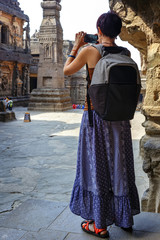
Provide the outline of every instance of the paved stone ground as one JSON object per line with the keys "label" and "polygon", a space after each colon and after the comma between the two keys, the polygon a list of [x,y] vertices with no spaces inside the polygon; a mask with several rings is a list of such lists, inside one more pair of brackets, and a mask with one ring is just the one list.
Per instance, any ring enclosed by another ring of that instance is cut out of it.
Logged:
{"label": "paved stone ground", "polygon": [[[79,128],[83,111],[81,110],[72,110],[65,112],[30,112],[31,118],[31,122],[24,122],[24,115],[27,109],[19,107],[14,109],[17,120],[5,123],[0,122],[0,184],[0,240],[47,240],[60,240],[65,239],[69,240],[94,239],[81,231],[80,226],[81,218],[73,215],[68,209],[68,205],[75,175],[76,165],[76,159]],[[110,227],[111,239],[160,239],[159,222],[160,218],[159,214],[146,213],[142,213],[135,217],[135,230],[132,235],[125,233],[120,229],[114,226]],[[148,179],[146,175],[142,170],[142,161],[139,155],[139,140],[144,134],[144,130],[141,124],[144,120],[144,116],[137,112],[134,120],[131,121],[132,127],[133,144],[135,160],[136,180],[140,197],[141,198],[148,185]],[[139,223],[143,220],[143,224]]]}

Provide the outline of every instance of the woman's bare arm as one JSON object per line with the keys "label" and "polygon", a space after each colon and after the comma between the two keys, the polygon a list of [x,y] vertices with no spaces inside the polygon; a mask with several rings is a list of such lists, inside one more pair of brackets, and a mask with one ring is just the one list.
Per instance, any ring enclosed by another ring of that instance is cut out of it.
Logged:
{"label": "woman's bare arm", "polygon": [[[78,56],[77,53],[80,48],[86,44],[84,41],[85,32],[80,32],[76,34],[75,38],[75,42],[71,52],[70,55],[74,57],[68,57],[68,58],[64,66],[64,70],[63,70],[65,75],[69,75],[73,74],[78,71],[86,64],[87,58],[87,48],[82,49],[79,53]],[[77,55],[77,57],[75,56]]]}
{"label": "woman's bare arm", "polygon": [[68,57],[68,58],[64,66],[64,69],[63,70],[65,75],[71,75],[80,70],[87,62],[87,47],[83,49],[79,52],[79,53],[75,59],[71,57]]}

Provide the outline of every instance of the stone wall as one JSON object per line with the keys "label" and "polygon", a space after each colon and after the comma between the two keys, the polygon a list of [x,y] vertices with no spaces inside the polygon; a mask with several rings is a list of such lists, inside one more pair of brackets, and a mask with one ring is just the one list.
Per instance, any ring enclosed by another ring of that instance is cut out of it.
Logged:
{"label": "stone wall", "polygon": [[[29,49],[29,43],[30,39],[29,34],[29,20],[28,16],[24,14],[20,8],[17,0],[11,1],[13,0],[0,0],[0,10],[1,8],[0,17],[0,98],[7,96],[11,98],[16,98],[15,100],[20,97],[28,96],[29,92],[29,65],[31,61],[31,57]],[[24,32],[26,36],[24,40],[24,38]]]}
{"label": "stone wall", "polygon": [[159,63],[160,55],[160,5],[158,0],[133,0],[110,0],[110,8],[116,12],[122,18],[123,24],[122,32],[120,36],[122,40],[127,41],[139,50],[141,54],[142,66],[142,73],[146,75],[146,92],[142,110],[147,120],[142,124],[145,128],[146,134],[141,140],[140,147],[141,154],[143,158],[143,170],[148,174],[149,180],[149,188],[144,194],[142,201],[142,210],[147,211],[160,212],[160,198],[159,200],[160,192],[160,61]]}

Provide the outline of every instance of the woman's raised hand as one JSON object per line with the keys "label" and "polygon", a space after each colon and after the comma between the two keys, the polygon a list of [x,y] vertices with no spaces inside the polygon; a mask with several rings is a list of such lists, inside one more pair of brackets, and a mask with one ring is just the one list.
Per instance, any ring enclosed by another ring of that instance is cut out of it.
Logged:
{"label": "woman's raised hand", "polygon": [[82,31],[80,32],[78,32],[75,36],[75,40],[74,47],[78,48],[78,49],[84,45],[88,43],[84,42],[84,36],[87,34]]}

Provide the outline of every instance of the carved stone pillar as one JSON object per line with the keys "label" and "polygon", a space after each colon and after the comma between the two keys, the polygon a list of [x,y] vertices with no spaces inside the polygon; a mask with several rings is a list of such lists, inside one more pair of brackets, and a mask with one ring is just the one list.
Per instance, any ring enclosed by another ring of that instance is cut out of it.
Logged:
{"label": "carved stone pillar", "polygon": [[2,25],[0,23],[0,44],[2,41],[1,37],[2,38],[1,28],[2,30]]}
{"label": "carved stone pillar", "polygon": [[13,69],[12,80],[12,96],[17,96],[17,62],[16,62]]}
{"label": "carved stone pillar", "polygon": [[143,105],[143,114],[145,115],[146,119],[143,124],[146,133],[144,137],[142,137],[140,144],[140,148],[141,154],[143,158],[143,170],[148,174],[149,180],[149,189],[146,190],[142,199],[142,211],[160,212],[160,60],[159,62],[160,56],[160,8],[157,0],[146,0],[144,5],[143,1],[135,0],[136,1],[126,0],[110,0],[110,8],[116,11],[123,21],[123,26],[122,30],[121,39],[127,41],[139,50],[143,55],[143,66],[142,70],[145,70],[144,62],[146,62],[146,93]]}
{"label": "carved stone pillar", "polygon": [[64,88],[63,60],[63,55],[62,51],[63,47],[63,33],[62,28],[60,22],[60,15],[59,13],[61,9],[60,0],[50,0],[48,1],[44,0],[41,4],[43,11],[43,18],[39,34],[40,51],[40,55],[38,69],[38,76],[37,89],[34,89],[31,95],[31,101],[29,105],[29,110],[49,110],[53,111],[62,110],[66,110],[71,108],[71,103],[70,94],[68,90]]}
{"label": "carved stone pillar", "polygon": [[146,76],[147,78],[146,91],[146,95],[144,100],[143,109],[143,113],[146,117],[146,121],[142,124],[145,128],[146,134],[141,140],[141,154],[144,160],[143,165],[143,170],[148,174],[149,180],[149,190],[147,190],[142,199],[142,210],[147,211],[156,212],[160,212],[160,65],[159,61],[160,57],[160,43],[158,39],[154,38],[153,34],[147,38],[151,40],[148,41],[147,62],[148,62],[147,67],[147,72]]}
{"label": "carved stone pillar", "polygon": [[29,79],[30,81],[29,76],[30,72],[29,74],[30,70],[29,72],[29,65],[25,65],[22,70],[22,82],[23,80],[22,89],[22,95],[24,96],[25,95],[29,95],[30,89],[30,85],[29,87],[30,84]]}

